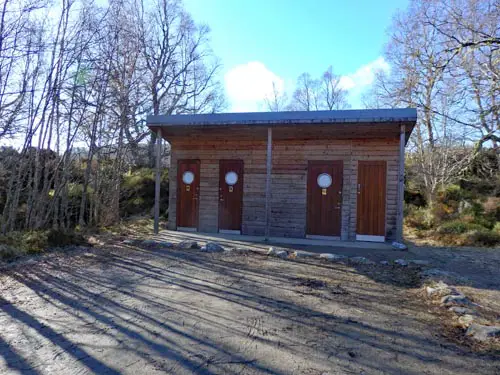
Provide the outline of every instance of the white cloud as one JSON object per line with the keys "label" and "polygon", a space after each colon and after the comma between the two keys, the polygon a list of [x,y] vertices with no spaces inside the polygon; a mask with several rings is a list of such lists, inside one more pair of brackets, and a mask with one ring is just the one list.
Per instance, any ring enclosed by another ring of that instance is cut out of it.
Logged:
{"label": "white cloud", "polygon": [[357,89],[361,89],[372,84],[375,78],[377,72],[381,71],[385,72],[389,72],[390,67],[383,57],[380,57],[375,60],[367,64],[362,66],[353,73],[346,75],[341,76],[340,83],[344,89],[349,90]]}
{"label": "white cloud", "polygon": [[262,62],[256,61],[245,64],[236,66],[226,73],[225,80],[226,91],[232,106],[231,110],[235,112],[257,111],[260,109],[262,101],[267,97],[270,97],[273,91],[273,82],[280,93],[284,92],[284,79],[270,71]]}
{"label": "white cloud", "polygon": [[352,107],[353,108],[361,108],[361,105],[363,94],[367,92],[372,84],[373,84],[377,73],[382,72],[388,73],[390,70],[390,66],[383,57],[380,57],[375,60],[359,68],[353,73],[341,76],[340,80],[340,84],[348,93],[348,100]]}

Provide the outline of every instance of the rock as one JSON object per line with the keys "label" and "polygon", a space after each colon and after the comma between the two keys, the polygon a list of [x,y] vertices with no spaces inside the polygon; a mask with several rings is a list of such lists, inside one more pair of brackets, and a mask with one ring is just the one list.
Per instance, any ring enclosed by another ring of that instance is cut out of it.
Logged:
{"label": "rock", "polygon": [[481,325],[476,323],[472,323],[466,331],[466,335],[471,337],[479,341],[486,341],[490,339],[500,337],[500,326],[489,326]]}
{"label": "rock", "polygon": [[458,207],[458,211],[459,213],[463,213],[466,210],[471,208],[472,206],[473,205],[469,202],[465,200],[461,200],[459,203]]}
{"label": "rock", "polygon": [[96,246],[96,245],[100,246],[104,244],[105,243],[96,237],[94,236],[89,236],[87,239],[88,244],[93,245],[91,246]]}
{"label": "rock", "polygon": [[358,256],[360,257],[355,257],[349,258],[349,261],[355,264],[374,264],[374,262],[364,257]]}
{"label": "rock", "polygon": [[220,243],[214,242],[208,242],[205,246],[201,247],[201,251],[206,252],[222,252],[224,251],[224,247],[219,244]]}
{"label": "rock", "polygon": [[195,241],[187,240],[183,241],[181,241],[181,242],[177,244],[177,247],[181,249],[198,249],[200,248],[199,244]]}
{"label": "rock", "polygon": [[462,306],[468,306],[472,305],[472,303],[466,296],[462,294],[457,294],[459,295],[447,295],[443,297],[442,296],[441,303],[442,305],[447,306],[455,305]]}
{"label": "rock", "polygon": [[334,254],[330,253],[323,253],[319,255],[320,260],[321,259],[325,259],[332,262],[340,262],[347,259],[347,257],[343,255]]}
{"label": "rock", "polygon": [[150,248],[155,247],[157,244],[157,242],[153,240],[144,240],[140,242],[143,247]]}
{"label": "rock", "polygon": [[280,258],[287,258],[288,256],[288,252],[284,250],[280,250],[276,252],[276,256]]}
{"label": "rock", "polygon": [[406,267],[409,264],[408,261],[407,261],[403,259],[398,259],[394,261],[394,263],[400,266]]}
{"label": "rock", "polygon": [[163,248],[173,248],[174,246],[175,245],[171,242],[165,241],[158,241],[158,246],[159,246]]}
{"label": "rock", "polygon": [[408,248],[405,244],[395,241],[392,243],[392,247],[394,250],[398,250],[403,251],[408,250]]}
{"label": "rock", "polygon": [[137,241],[133,239],[125,239],[127,240],[123,240],[122,243],[128,245],[135,245]]}
{"label": "rock", "polygon": [[288,252],[284,250],[278,250],[271,247],[268,252],[267,255],[270,256],[274,256],[282,258],[284,258],[288,257]]}
{"label": "rock", "polygon": [[425,266],[430,264],[430,261],[424,260],[409,260],[408,262],[411,264],[422,266]]}
{"label": "rock", "polygon": [[471,309],[465,307],[457,306],[451,306],[448,310],[458,315],[472,315],[476,316],[477,314],[477,312]]}
{"label": "rock", "polygon": [[461,325],[463,327],[469,327],[474,321],[476,317],[470,314],[466,314],[464,315],[459,317],[458,321]]}
{"label": "rock", "polygon": [[277,251],[272,247],[270,247],[267,254],[269,256],[275,256]]}
{"label": "rock", "polygon": [[379,264],[384,265],[389,265],[389,262],[385,260],[379,262],[381,263]]}
{"label": "rock", "polygon": [[455,288],[441,281],[439,281],[439,282],[431,286],[427,286],[426,288],[427,296],[431,298],[438,297],[442,298],[442,297],[454,294],[460,294]]}
{"label": "rock", "polygon": [[313,257],[314,255],[314,253],[312,253],[304,251],[294,251],[292,255],[296,258],[304,258]]}

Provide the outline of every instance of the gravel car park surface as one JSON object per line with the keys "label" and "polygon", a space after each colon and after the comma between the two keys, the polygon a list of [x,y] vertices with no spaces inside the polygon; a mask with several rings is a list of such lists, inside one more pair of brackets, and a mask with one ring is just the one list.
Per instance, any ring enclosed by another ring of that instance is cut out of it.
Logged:
{"label": "gravel car park surface", "polygon": [[144,249],[116,242],[102,247],[48,255],[34,262],[22,262],[0,272],[0,374],[84,374],[88,373],[125,374],[325,374],[500,374],[500,356],[496,354],[479,354],[446,339],[439,328],[439,319],[417,295],[420,291],[419,268],[375,265],[349,265],[313,259],[286,260],[249,252],[202,253],[196,250],[161,249]]}

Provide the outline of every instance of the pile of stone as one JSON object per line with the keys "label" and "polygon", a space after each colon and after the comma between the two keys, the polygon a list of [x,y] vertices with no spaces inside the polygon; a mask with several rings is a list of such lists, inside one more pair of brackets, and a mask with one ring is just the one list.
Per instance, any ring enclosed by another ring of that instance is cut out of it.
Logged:
{"label": "pile of stone", "polygon": [[[437,282],[433,280],[427,282],[425,289],[425,294],[431,301],[452,312],[459,325],[465,330],[465,335],[470,337],[478,341],[483,342],[500,338],[500,325],[493,325],[488,320],[481,316],[481,306],[474,302],[454,286],[448,284],[441,280]],[[431,272],[434,276],[437,272]]]}
{"label": "pile of stone", "polygon": [[288,257],[288,252],[285,250],[277,249],[273,247],[270,247],[267,253],[268,256],[272,256],[280,258],[284,258],[283,259]]}
{"label": "pile of stone", "polygon": [[[375,262],[365,257],[359,256],[349,257],[345,255],[330,253],[315,253],[304,251],[296,251],[290,252],[286,250],[273,247],[270,247],[267,253],[270,256],[282,258],[297,259],[316,258],[335,263],[339,263],[355,265],[375,265]],[[430,262],[425,260],[413,260],[397,259],[393,261],[384,260],[379,262],[380,265],[387,266],[405,267],[412,266],[426,266],[430,264]]]}

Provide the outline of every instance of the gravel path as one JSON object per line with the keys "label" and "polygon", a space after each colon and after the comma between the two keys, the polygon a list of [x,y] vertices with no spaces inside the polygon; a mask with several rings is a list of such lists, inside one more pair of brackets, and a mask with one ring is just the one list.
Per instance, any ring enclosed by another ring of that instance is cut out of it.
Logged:
{"label": "gravel path", "polygon": [[500,374],[500,357],[478,355],[446,341],[436,328],[436,318],[416,296],[418,284],[417,271],[394,267],[361,265],[354,267],[315,260],[293,261],[267,257],[257,254],[210,254],[193,251],[165,250],[144,250],[121,245],[42,258],[38,263],[18,266],[0,275],[0,374],[85,374],[89,373],[124,374],[318,374]]}

